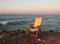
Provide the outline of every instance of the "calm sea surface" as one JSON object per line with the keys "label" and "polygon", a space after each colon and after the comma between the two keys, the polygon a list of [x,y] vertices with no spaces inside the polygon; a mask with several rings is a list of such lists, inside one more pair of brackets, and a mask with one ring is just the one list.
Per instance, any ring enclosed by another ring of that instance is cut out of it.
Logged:
{"label": "calm sea surface", "polygon": [[23,30],[24,29],[28,29],[29,27],[28,26],[29,24],[33,24],[34,22],[34,18],[37,17],[42,17],[43,19],[42,26],[42,30],[45,31],[52,30],[56,31],[60,31],[60,15],[0,15],[0,30],[14,30],[19,29]]}

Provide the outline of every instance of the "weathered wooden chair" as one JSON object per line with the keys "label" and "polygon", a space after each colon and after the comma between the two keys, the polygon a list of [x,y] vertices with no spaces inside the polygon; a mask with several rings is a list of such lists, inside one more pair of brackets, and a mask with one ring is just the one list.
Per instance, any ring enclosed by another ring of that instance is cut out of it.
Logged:
{"label": "weathered wooden chair", "polygon": [[39,30],[41,33],[41,29],[42,21],[42,17],[38,17],[34,19],[36,20],[35,21],[33,27],[31,24],[32,29],[31,27],[30,32],[34,32],[32,33],[31,34],[31,35],[37,37],[38,35]]}

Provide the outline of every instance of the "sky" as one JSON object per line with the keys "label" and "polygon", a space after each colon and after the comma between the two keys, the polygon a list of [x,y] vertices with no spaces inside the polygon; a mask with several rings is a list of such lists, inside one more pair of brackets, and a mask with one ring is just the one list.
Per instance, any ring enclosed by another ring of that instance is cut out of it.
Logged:
{"label": "sky", "polygon": [[17,14],[60,14],[60,0],[0,0],[0,14],[8,14],[12,13]]}

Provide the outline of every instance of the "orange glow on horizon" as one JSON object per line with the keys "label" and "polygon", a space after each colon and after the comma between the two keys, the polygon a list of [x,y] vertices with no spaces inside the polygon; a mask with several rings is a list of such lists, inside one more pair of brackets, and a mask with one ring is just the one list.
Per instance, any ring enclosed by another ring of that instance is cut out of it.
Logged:
{"label": "orange glow on horizon", "polygon": [[15,7],[11,6],[13,7],[4,7],[6,8],[2,7],[0,9],[0,13],[59,13],[60,15],[60,8],[58,7],[51,6],[53,7],[49,6],[50,7]]}

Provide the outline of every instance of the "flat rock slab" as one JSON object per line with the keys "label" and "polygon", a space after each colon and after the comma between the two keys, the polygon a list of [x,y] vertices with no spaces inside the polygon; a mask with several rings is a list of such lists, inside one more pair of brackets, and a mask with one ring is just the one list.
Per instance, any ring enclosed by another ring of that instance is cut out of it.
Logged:
{"label": "flat rock slab", "polygon": [[46,34],[48,35],[44,35],[44,37],[42,39],[42,44],[60,44],[60,32],[55,33],[53,32],[49,33]]}

